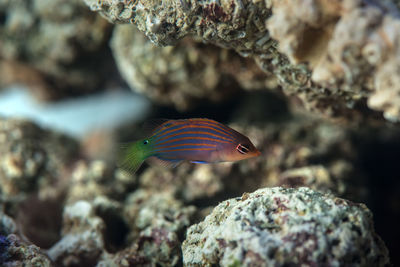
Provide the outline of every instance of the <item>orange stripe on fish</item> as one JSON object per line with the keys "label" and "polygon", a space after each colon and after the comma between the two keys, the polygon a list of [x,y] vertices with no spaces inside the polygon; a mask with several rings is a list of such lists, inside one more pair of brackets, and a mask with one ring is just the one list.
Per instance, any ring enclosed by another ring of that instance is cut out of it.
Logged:
{"label": "orange stripe on fish", "polygon": [[[232,143],[232,141],[225,141],[221,136],[213,134],[208,132],[191,131],[189,132],[182,132],[164,137],[156,140],[156,144],[159,145],[167,143],[174,142],[182,140],[196,139],[201,140],[206,140],[218,142],[227,143]],[[181,138],[177,137],[183,135],[187,135],[190,134],[196,135],[197,134],[202,135],[206,135],[211,136],[217,138],[201,137],[195,137],[197,136],[189,137],[179,137]],[[171,140],[166,141],[163,140],[169,139],[171,138]],[[165,141],[163,142],[159,143],[160,141]],[[173,138],[175,137],[176,139]]]}
{"label": "orange stripe on fish", "polygon": [[165,165],[174,166],[185,160],[196,163],[209,163],[227,161],[236,161],[253,157],[259,156],[260,152],[258,151],[247,137],[227,126],[210,119],[201,118],[199,119],[171,120],[158,120],[159,124],[151,123],[155,127],[151,136],[147,138],[131,143],[124,147],[123,153],[120,162],[122,167],[129,169],[133,172],[137,170],[143,161],[151,157],[156,158]]}
{"label": "orange stripe on fish", "polygon": [[175,149],[163,151],[163,153],[178,151],[195,151],[193,150],[207,151],[214,150],[214,148],[198,148],[194,149],[192,148],[183,148],[181,149]]}
{"label": "orange stripe on fish", "polygon": [[169,138],[173,135],[169,135],[167,134],[171,133],[185,129],[189,129],[194,130],[193,128],[208,129],[216,132],[219,134],[223,134],[221,135],[217,135],[217,134],[205,131],[191,131],[185,132],[187,131],[182,131],[176,134],[176,135],[185,134],[189,134],[189,132],[193,134],[205,134],[220,138],[228,141],[233,142],[235,141],[234,137],[230,136],[226,133],[224,133],[214,128],[206,126],[197,125],[195,126],[186,126],[179,128],[166,131],[161,133],[162,138],[156,140],[159,141],[164,140]]}
{"label": "orange stripe on fish", "polygon": [[[201,146],[216,147],[216,145],[212,144],[207,144],[203,143],[199,144],[193,143],[181,143],[183,144],[178,144],[166,146],[164,145],[157,146],[158,151],[160,149],[176,147],[185,146]],[[198,148],[193,148],[196,149]]]}
{"label": "orange stripe on fish", "polygon": [[[172,139],[161,143],[157,143],[157,145],[162,145],[179,141],[184,140],[195,140],[210,141],[216,143],[221,143],[230,144],[233,142],[230,142],[219,139],[204,137],[181,137],[178,139]],[[186,134],[188,134],[187,132]]]}

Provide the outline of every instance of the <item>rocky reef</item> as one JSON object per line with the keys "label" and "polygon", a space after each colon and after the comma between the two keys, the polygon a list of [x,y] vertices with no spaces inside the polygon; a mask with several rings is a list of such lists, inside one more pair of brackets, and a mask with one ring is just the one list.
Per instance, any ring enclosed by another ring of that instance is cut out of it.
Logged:
{"label": "rocky reef", "polygon": [[191,36],[205,42],[236,50],[240,55],[253,58],[265,72],[276,76],[285,93],[298,96],[310,110],[320,111],[330,116],[346,114],[360,102],[367,102],[371,109],[381,111],[388,120],[396,121],[400,119],[397,81],[398,77],[398,50],[396,44],[399,40],[398,28],[400,24],[397,7],[390,2],[354,0],[335,2],[321,0],[305,1],[257,1],[253,0],[239,1],[135,1],[85,0],[87,5],[107,18],[110,22],[135,24],[155,44],[160,46],[173,45],[186,36]]}
{"label": "rocky reef", "polygon": [[[4,165],[0,185],[1,198],[3,247],[7,248],[2,257],[6,257],[10,247],[30,246],[19,251],[22,261],[31,254],[39,260],[58,266],[94,265],[103,266],[115,265],[120,266],[152,265],[175,266],[183,263],[188,266],[206,264],[189,260],[203,255],[195,250],[205,251],[191,235],[201,226],[192,224],[204,219],[199,225],[207,225],[209,220],[224,219],[235,210],[252,210],[254,216],[260,214],[269,218],[238,218],[238,225],[246,226],[248,221],[257,221],[254,227],[260,227],[259,231],[269,230],[276,234],[278,227],[263,227],[259,225],[278,223],[280,219],[279,228],[288,232],[278,232],[280,241],[287,240],[301,249],[302,239],[312,240],[324,248],[320,254],[333,253],[330,257],[320,258],[305,249],[298,262],[320,261],[344,263],[353,258],[360,266],[370,256],[379,266],[384,266],[389,260],[385,245],[374,232],[371,213],[364,205],[337,198],[319,192],[328,192],[364,201],[369,199],[370,194],[356,162],[357,155],[346,155],[349,150],[358,151],[357,142],[352,141],[353,132],[316,119],[307,121],[296,118],[271,123],[268,127],[247,126],[239,120],[231,126],[247,134],[253,139],[255,144],[266,153],[266,157],[237,164],[200,165],[184,164],[178,168],[170,170],[155,167],[142,169],[135,175],[129,174],[113,166],[112,161],[79,157],[85,148],[83,142],[79,148],[74,141],[64,136],[42,129],[29,122],[2,119],[3,135],[14,142],[3,142],[0,148],[6,158],[14,146],[26,144],[23,151],[38,150],[47,155],[46,167],[39,168],[42,172],[28,175],[22,166],[31,166],[29,156],[33,152],[24,154],[23,160],[17,157],[23,178],[21,182],[12,170],[14,165]],[[272,249],[280,256],[276,263],[283,265],[291,257],[272,248],[270,252],[258,251],[236,260],[238,264],[254,264],[271,260]],[[288,217],[297,215],[301,217],[292,219],[315,232],[294,236],[290,240],[284,236],[297,231]],[[214,228],[203,234],[210,237],[216,234],[216,243],[226,248],[240,248],[218,237],[219,231]],[[208,217],[204,218],[219,201],[264,187],[281,185],[273,189],[265,189],[223,202]],[[215,251],[201,259],[213,263],[228,264],[221,258],[210,255],[225,253]],[[332,235],[324,246],[310,236],[327,234]],[[350,234],[360,233],[357,239],[341,239]],[[364,244],[363,248],[345,251],[356,244]],[[307,128],[313,128],[313,135],[303,136]],[[246,234],[236,230],[238,239],[245,238]],[[305,186],[315,189],[293,189],[289,187]],[[38,210],[49,210],[45,215],[39,214]],[[218,221],[220,229],[230,230]],[[337,253],[332,249],[337,246],[341,251]],[[316,163],[315,158],[327,159]],[[40,143],[38,136],[45,136]],[[71,142],[69,146],[65,146],[67,140]],[[310,226],[311,221],[317,225]]]}
{"label": "rocky reef", "polygon": [[307,188],[292,189],[272,188],[258,190],[250,194],[246,193],[240,198],[230,199],[221,203],[200,223],[192,226],[188,229],[187,237],[182,246],[183,254],[183,261],[185,266],[207,266],[215,264],[222,266],[262,266],[271,265],[275,266],[296,265],[325,265],[384,266],[389,264],[386,247],[373,230],[372,216],[369,210],[362,204],[357,204],[338,198],[316,192]]}
{"label": "rocky reef", "polygon": [[25,197],[31,192],[37,192],[42,199],[51,198],[56,198],[59,192],[55,192],[53,188],[57,188],[58,183],[62,182],[63,173],[65,172],[68,165],[78,153],[78,143],[74,140],[63,135],[48,131],[42,129],[35,124],[27,121],[17,120],[9,120],[0,118],[0,180],[1,196],[4,198],[17,200]]}
{"label": "rocky reef", "polygon": [[[116,25],[111,41],[111,47],[116,61],[121,74],[133,90],[147,96],[157,103],[173,106],[182,111],[192,109],[202,101],[221,102],[233,96],[241,89],[253,90],[263,88],[268,84],[274,84],[274,78],[261,71],[252,60],[242,58],[235,52],[200,43],[188,38],[175,46],[157,47],[135,28],[129,25]],[[239,74],[236,69],[243,69]]]}
{"label": "rocky reef", "polygon": [[112,26],[99,16],[88,10],[80,0],[74,0],[66,2],[62,0],[51,1],[41,0],[0,0],[0,88],[15,84],[23,84],[31,89],[36,97],[42,100],[51,100],[95,91],[104,81],[102,73],[110,73],[110,56],[106,49],[106,44],[110,34]]}
{"label": "rocky reef", "polygon": [[[196,208],[183,202],[167,191],[158,192],[137,188],[136,178],[118,169],[109,161],[88,159],[80,156],[81,152],[76,143],[62,135],[47,131],[29,122],[23,121],[2,119],[0,124],[4,141],[0,145],[0,149],[4,158],[2,166],[0,189],[0,219],[2,223],[0,230],[2,263],[10,261],[10,267],[32,258],[38,262],[36,266],[92,266],[97,264],[104,266],[126,262],[132,265],[141,264],[161,264],[165,266],[176,265],[181,259],[180,246],[185,230],[192,222]],[[36,164],[41,165],[35,169]]]}
{"label": "rocky reef", "polygon": [[[399,50],[400,1],[354,0],[333,1],[319,0],[236,0],[204,1],[190,0],[168,1],[142,0],[0,0],[0,89],[19,83],[27,86],[43,106],[55,99],[72,101],[79,95],[119,87],[146,96],[152,103],[150,118],[209,118],[217,120],[246,135],[263,154],[259,157],[233,163],[203,164],[182,163],[175,169],[144,163],[136,173],[128,173],[116,166],[119,144],[141,138],[148,133],[138,121],[107,125],[104,118],[115,109],[115,103],[86,113],[103,125],[78,140],[56,130],[52,126],[0,114],[0,266],[288,266],[307,265],[396,266],[400,264],[399,251],[400,183],[398,178],[400,150]],[[96,100],[90,100],[76,104],[76,110]],[[74,120],[85,121],[75,115]]]}
{"label": "rocky reef", "polygon": [[24,240],[17,234],[18,230],[17,225],[14,220],[0,211],[0,263],[4,266],[30,266],[35,267],[44,266],[46,267],[53,266],[49,258],[44,253],[40,251],[40,248],[29,242]]}

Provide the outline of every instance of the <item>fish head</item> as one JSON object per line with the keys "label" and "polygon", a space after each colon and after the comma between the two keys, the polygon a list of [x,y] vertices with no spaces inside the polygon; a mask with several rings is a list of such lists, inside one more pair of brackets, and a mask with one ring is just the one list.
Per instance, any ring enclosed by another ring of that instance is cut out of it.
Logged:
{"label": "fish head", "polygon": [[237,161],[246,159],[256,157],[261,155],[261,153],[252,143],[248,138],[245,138],[236,144],[227,146],[221,151],[220,156],[223,161]]}

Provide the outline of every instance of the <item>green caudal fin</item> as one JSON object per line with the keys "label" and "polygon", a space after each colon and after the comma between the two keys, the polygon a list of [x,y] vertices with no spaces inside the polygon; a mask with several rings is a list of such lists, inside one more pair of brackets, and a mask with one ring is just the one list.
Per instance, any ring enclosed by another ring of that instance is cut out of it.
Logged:
{"label": "green caudal fin", "polygon": [[138,142],[133,142],[120,145],[119,153],[117,162],[117,166],[128,172],[133,174],[134,173],[138,170],[141,165],[146,158],[143,149],[140,145],[141,141],[136,141]]}

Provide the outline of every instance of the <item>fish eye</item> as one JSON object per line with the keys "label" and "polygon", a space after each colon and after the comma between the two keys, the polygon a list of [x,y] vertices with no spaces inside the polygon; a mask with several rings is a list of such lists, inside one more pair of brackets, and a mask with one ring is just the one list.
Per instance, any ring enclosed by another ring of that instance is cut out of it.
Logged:
{"label": "fish eye", "polygon": [[250,149],[249,145],[242,144],[238,144],[236,148],[237,151],[242,154],[247,154],[250,150]]}
{"label": "fish eye", "polygon": [[146,145],[150,142],[148,140],[144,140],[143,143],[145,145]]}

